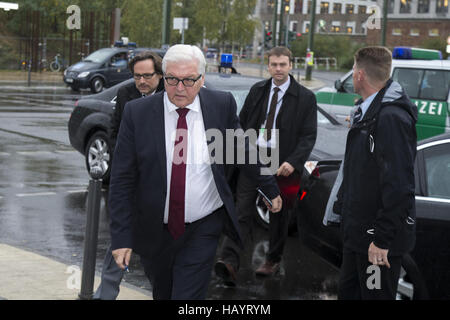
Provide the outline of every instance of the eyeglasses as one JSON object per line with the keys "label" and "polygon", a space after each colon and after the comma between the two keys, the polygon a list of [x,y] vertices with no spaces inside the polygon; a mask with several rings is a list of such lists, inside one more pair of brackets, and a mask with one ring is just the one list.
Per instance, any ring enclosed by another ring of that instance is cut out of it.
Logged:
{"label": "eyeglasses", "polygon": [[181,81],[185,87],[190,87],[194,86],[195,82],[199,80],[202,76],[202,74],[201,74],[195,79],[190,78],[180,79],[176,77],[170,77],[164,76],[164,78],[168,85],[175,86],[177,86],[179,83]]}
{"label": "eyeglasses", "polygon": [[138,73],[133,74],[133,78],[136,80],[140,80],[142,76],[145,80],[148,80],[152,78],[157,72],[152,72],[154,73],[136,74]]}

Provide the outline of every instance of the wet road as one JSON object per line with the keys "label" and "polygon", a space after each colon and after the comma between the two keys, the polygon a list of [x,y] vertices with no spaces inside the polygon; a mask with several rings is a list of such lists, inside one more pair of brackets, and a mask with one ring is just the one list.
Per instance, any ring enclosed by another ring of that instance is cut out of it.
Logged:
{"label": "wet road", "polygon": [[[83,245],[86,217],[88,176],[84,164],[84,157],[73,149],[70,145],[67,133],[67,123],[75,101],[81,95],[73,93],[64,87],[43,87],[31,88],[16,86],[1,86],[0,94],[0,242],[26,249],[70,265],[82,266]],[[242,265],[238,278],[239,282],[237,288],[227,288],[213,274],[208,295],[208,299],[334,299],[336,295],[337,271],[324,262],[316,255],[299,243],[296,234],[290,237],[287,244],[280,274],[273,278],[260,278],[255,276],[253,271],[263,259],[268,244],[266,231],[257,226],[253,243],[248,246],[242,258]],[[107,190],[104,188],[101,205],[99,239],[96,270],[100,273],[104,255],[109,244],[109,235],[107,201]],[[130,266],[131,273],[125,275],[125,281],[142,288],[151,289],[150,285],[144,275],[137,256],[133,256]]]}

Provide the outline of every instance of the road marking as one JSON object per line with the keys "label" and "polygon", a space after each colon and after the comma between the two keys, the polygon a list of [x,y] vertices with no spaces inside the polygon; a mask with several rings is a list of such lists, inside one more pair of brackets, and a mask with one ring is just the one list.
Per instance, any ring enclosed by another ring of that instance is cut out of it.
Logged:
{"label": "road marking", "polygon": [[9,156],[12,154],[5,152],[0,152],[0,156]]}
{"label": "road marking", "polygon": [[81,190],[69,190],[66,192],[70,194],[79,193],[85,193],[88,191],[85,189]]}
{"label": "road marking", "polygon": [[56,193],[54,192],[43,192],[41,193],[26,193],[16,194],[17,197],[26,197],[41,196],[56,195]]}

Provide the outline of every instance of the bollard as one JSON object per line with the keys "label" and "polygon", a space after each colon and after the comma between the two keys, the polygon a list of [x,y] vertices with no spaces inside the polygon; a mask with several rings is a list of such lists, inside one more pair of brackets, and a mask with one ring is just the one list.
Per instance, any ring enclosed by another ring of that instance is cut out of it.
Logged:
{"label": "bollard", "polygon": [[100,204],[101,196],[102,180],[100,179],[103,175],[103,170],[99,167],[91,167],[90,174],[92,178],[89,183],[87,216],[85,237],[84,250],[81,285],[81,290],[78,297],[82,300],[91,300],[93,296],[93,290],[95,274],[96,257],[98,237]]}

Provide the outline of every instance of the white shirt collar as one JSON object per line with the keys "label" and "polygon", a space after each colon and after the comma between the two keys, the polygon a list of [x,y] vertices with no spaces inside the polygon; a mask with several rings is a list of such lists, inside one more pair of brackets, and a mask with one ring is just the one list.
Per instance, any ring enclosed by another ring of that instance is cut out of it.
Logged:
{"label": "white shirt collar", "polygon": [[274,88],[277,87],[284,93],[287,91],[290,85],[290,76],[288,76],[288,80],[286,82],[279,86],[275,85],[274,81],[273,80],[272,78],[272,83],[271,90],[272,92]]}
{"label": "white shirt collar", "polygon": [[367,98],[361,103],[360,107],[362,111],[361,119],[362,119],[370,106],[372,102],[378,93],[378,91],[376,92]]}

